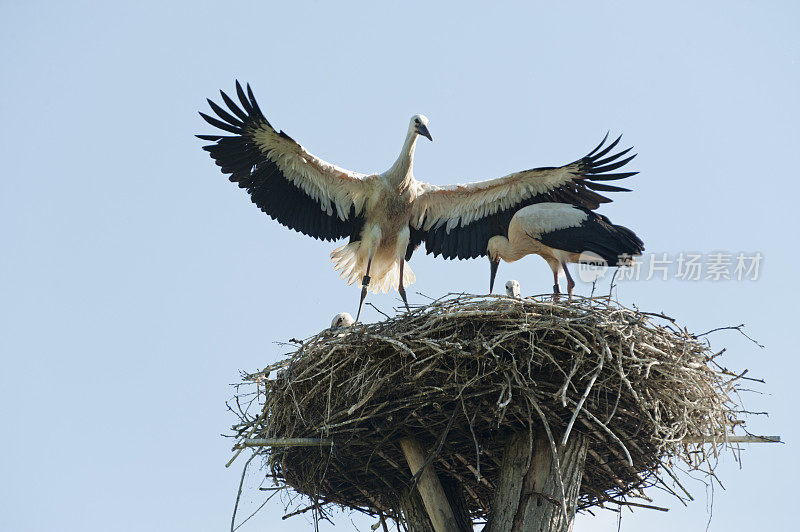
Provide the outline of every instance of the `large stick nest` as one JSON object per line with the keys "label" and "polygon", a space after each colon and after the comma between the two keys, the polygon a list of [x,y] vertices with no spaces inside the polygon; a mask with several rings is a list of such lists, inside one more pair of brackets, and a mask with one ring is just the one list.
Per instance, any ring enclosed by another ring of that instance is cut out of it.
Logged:
{"label": "large stick nest", "polygon": [[[671,491],[677,481],[670,467],[678,463],[706,471],[713,470],[712,458],[740,421],[736,376],[718,365],[708,343],[682,329],[668,316],[628,309],[603,298],[553,302],[549,298],[525,299],[455,295],[376,324],[356,325],[343,331],[326,330],[307,340],[284,361],[246,378],[236,400],[239,422],[234,428],[238,448],[257,438],[321,438],[334,443],[318,447],[256,447],[256,452],[265,456],[272,479],[314,499],[314,509],[332,503],[370,513],[396,517],[399,496],[412,479],[397,440],[408,435],[418,439],[433,456],[432,462],[440,477],[448,477],[464,485],[469,510],[474,517],[487,517],[506,437],[517,430],[545,431],[553,443],[559,444],[567,431],[584,434],[590,440],[578,507],[582,509],[644,496],[643,488],[657,484]],[[686,444],[683,438],[699,438],[719,445]]]}

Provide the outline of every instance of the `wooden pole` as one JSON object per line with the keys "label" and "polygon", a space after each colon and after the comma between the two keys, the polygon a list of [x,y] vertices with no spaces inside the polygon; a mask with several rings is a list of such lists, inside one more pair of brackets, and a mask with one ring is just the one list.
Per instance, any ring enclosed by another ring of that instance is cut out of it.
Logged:
{"label": "wooden pole", "polygon": [[333,445],[332,440],[315,438],[257,438],[255,439],[245,439],[239,442],[235,448],[248,447],[293,447],[316,446],[329,446]]}
{"label": "wooden pole", "polygon": [[506,532],[511,530],[515,515],[519,508],[525,473],[528,467],[529,448],[529,438],[527,433],[520,432],[511,435],[505,443],[500,472],[491,504],[491,514],[483,532]]}
{"label": "wooden pole", "polygon": [[[457,532],[459,528],[449,504],[443,488],[431,465],[429,465],[418,477],[417,487],[435,532]],[[413,476],[422,468],[426,458],[421,445],[415,438],[404,438],[400,440],[400,444]]]}
{"label": "wooden pole", "polygon": [[[399,506],[405,522],[406,529],[412,532],[435,532],[418,489],[412,489],[401,497]],[[466,502],[462,485],[457,480],[445,477],[440,479],[441,484],[457,523],[459,532],[472,532],[473,528]]]}
{"label": "wooden pole", "polygon": [[690,436],[684,437],[680,443],[697,444],[702,444],[706,443],[715,444],[740,443],[781,443],[781,437],[776,435],[774,436],[767,436],[750,435],[746,436],[724,436],[718,437],[706,436],[696,437]]}
{"label": "wooden pole", "polygon": [[[520,503],[515,516],[512,532],[572,532],[588,445],[586,438],[582,434],[572,433],[565,445],[558,445],[559,471],[556,467],[551,444],[545,434],[539,434],[534,441],[531,463],[525,476]],[[562,504],[562,484],[564,500],[566,504]],[[565,516],[564,505],[567,511]]]}
{"label": "wooden pole", "polygon": [[584,435],[572,433],[565,445],[558,445],[558,468],[553,455],[553,446],[545,431],[533,435],[533,443],[528,432],[513,433],[506,441],[501,467],[492,502],[491,513],[484,532],[570,532],[573,525],[588,445]]}
{"label": "wooden pole", "polygon": [[400,508],[402,512],[406,530],[410,532],[435,532],[421,497],[417,489],[412,489],[403,495],[400,500]]}
{"label": "wooden pole", "polygon": [[471,532],[474,530],[466,499],[466,494],[462,484],[457,480],[453,478],[444,476],[440,480],[442,485],[450,507],[454,515],[458,528],[458,532]]}

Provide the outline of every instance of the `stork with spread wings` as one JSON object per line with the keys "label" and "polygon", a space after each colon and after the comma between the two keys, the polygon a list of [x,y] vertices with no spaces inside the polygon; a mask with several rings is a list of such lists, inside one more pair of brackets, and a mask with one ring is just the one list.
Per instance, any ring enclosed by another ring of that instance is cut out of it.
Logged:
{"label": "stork with spread wings", "polygon": [[631,148],[611,154],[621,138],[606,145],[607,137],[585,157],[562,167],[537,168],[478,183],[440,187],[418,181],[413,177],[413,162],[417,139],[420,135],[432,140],[426,116],[412,116],[398,159],[383,173],[364,174],[343,169],[322,160],[307,151],[284,132],[275,130],[260,110],[249,84],[246,91],[236,82],[237,103],[222,91],[221,97],[228,110],[208,99],[215,117],[200,113],[208,123],[229,134],[197,135],[202,139],[213,143],[204,147],[231,181],[246,189],[252,201],[264,212],[285,226],[318,239],[332,241],[347,237],[349,242],[331,252],[331,260],[349,285],[362,280],[359,315],[367,290],[385,292],[396,286],[408,309],[405,287],[416,279],[406,263],[417,247],[424,242],[426,251],[450,259],[486,256],[489,238],[507,233],[511,218],[521,207],[542,202],[566,203],[591,210],[610,200],[599,193],[629,190],[604,183],[632,176],[637,172],[613,173],[636,156],[625,156]]}

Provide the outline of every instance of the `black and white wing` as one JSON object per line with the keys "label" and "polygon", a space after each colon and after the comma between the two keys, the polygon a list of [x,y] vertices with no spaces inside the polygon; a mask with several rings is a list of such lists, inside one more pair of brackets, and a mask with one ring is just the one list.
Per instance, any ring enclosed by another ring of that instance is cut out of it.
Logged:
{"label": "black and white wing", "polygon": [[312,155],[285,133],[274,129],[260,110],[249,85],[246,94],[237,80],[236,90],[240,106],[221,90],[221,96],[229,111],[209,100],[209,105],[218,118],[201,113],[206,122],[232,135],[196,135],[201,139],[214,142],[203,147],[233,182],[246,189],[252,200],[260,209],[285,226],[318,239],[331,240],[357,235],[363,223],[361,216],[366,198],[365,175],[339,168]]}
{"label": "black and white wing", "polygon": [[544,202],[565,203],[592,210],[611,200],[597,192],[629,191],[629,189],[603,183],[633,176],[639,172],[614,172],[634,158],[636,154],[623,158],[632,148],[608,155],[618,145],[621,136],[606,146],[607,134],[602,142],[586,156],[570,164],[559,167],[535,168],[488,181],[443,187],[427,184],[422,185],[425,190],[416,200],[412,214],[412,244],[424,242],[427,253],[450,259],[467,259],[486,255],[488,240],[494,235],[506,235],[510,221],[515,212],[528,205]]}

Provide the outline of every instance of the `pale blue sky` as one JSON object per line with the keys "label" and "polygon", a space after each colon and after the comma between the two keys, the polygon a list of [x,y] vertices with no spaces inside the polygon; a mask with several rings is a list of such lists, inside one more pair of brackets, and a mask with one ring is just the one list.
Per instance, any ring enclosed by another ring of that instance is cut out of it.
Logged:
{"label": "pale blue sky", "polygon": [[[300,3],[141,2],[125,7],[116,2],[3,2],[0,6],[0,154],[5,168],[0,207],[0,348],[4,370],[0,374],[0,471],[0,529],[12,531],[71,530],[222,530],[227,527],[241,469],[225,469],[231,441],[221,438],[234,419],[224,408],[241,369],[254,370],[276,360],[285,350],[273,342],[315,334],[339,311],[355,312],[359,290],[340,281],[327,260],[334,246],[286,230],[260,212],[222,175],[192,135],[212,130],[196,114],[222,89],[231,90],[235,78],[251,83],[266,115],[315,154],[346,168],[367,172],[386,170],[397,155],[411,114],[425,113],[435,142],[419,144],[416,177],[439,184],[496,177],[523,168],[566,163],[586,153],[609,128],[638,150],[629,192],[601,211],[640,234],[650,252],[761,252],[765,257],[758,282],[641,281],[620,286],[619,298],[645,309],[667,312],[697,331],[741,323],[767,347],[762,351],[733,333],[717,334],[714,344],[729,347],[726,364],[768,379],[760,395],[745,396],[750,408],[772,413],[749,424],[754,433],[781,434],[789,444],[746,447],[742,469],[726,454],[717,472],[728,490],[716,490],[710,530],[789,529],[794,522],[798,460],[796,310],[798,160],[800,105],[800,10],[794,2],[672,2],[655,7],[641,2],[499,3],[491,9],[464,3]],[[408,290],[412,304],[451,291],[486,292],[488,281],[487,261],[447,262],[417,253],[411,262],[419,281]],[[622,530],[703,530],[709,517],[704,486],[689,480],[697,499],[687,509],[655,492],[656,502],[673,508],[668,512],[624,512]],[[500,268],[499,279],[518,278],[524,293],[547,292],[552,282],[545,262],[533,257]],[[281,522],[282,506],[276,500],[242,530],[308,530],[305,516]],[[616,531],[616,513],[580,517],[575,530]],[[387,312],[398,300],[395,293],[368,299]],[[245,510],[258,504],[261,493],[245,491]],[[351,517],[340,513],[337,528],[352,529]],[[373,521],[355,515],[352,520],[364,532]],[[366,320],[380,317],[367,307]]]}

